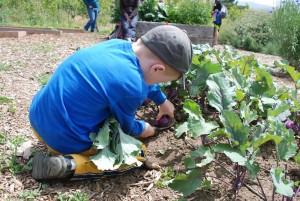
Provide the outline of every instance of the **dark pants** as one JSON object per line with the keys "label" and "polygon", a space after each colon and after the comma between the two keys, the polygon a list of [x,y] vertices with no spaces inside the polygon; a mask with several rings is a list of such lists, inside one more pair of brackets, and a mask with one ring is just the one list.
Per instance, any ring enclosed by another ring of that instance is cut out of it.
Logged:
{"label": "dark pants", "polygon": [[85,26],[84,27],[84,28],[87,32],[89,29],[90,28],[91,28],[91,32],[94,32],[96,28],[96,22],[98,14],[98,10],[96,9],[88,9],[88,14],[90,19],[89,20]]}
{"label": "dark pants", "polygon": [[126,18],[122,16],[121,19],[122,31],[123,29],[124,37],[125,39],[130,38],[131,38],[132,41],[135,41],[136,39],[136,31],[135,29],[138,21],[138,17],[137,15],[130,21],[132,22],[128,23],[127,22]]}

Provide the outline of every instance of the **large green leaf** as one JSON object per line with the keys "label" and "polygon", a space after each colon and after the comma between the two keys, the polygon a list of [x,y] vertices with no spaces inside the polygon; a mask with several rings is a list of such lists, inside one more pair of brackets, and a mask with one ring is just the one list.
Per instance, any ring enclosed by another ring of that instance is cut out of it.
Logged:
{"label": "large green leaf", "polygon": [[226,131],[229,135],[230,133],[230,139],[238,142],[240,144],[238,145],[243,145],[247,143],[248,141],[249,128],[247,126],[243,125],[238,115],[236,114],[232,111],[231,111],[226,110],[222,111],[222,116],[221,114],[220,119],[223,124],[225,128],[225,133]]}
{"label": "large green leaf", "polygon": [[112,152],[111,152],[109,147],[108,146],[103,149],[102,149],[100,153],[97,154],[90,157],[91,161],[97,166],[97,169],[102,170],[113,170],[115,169],[114,166],[116,159],[117,156]]}
{"label": "large green leaf", "polygon": [[256,68],[256,78],[254,82],[252,83],[251,87],[252,91],[252,95],[257,97],[258,95],[260,96],[264,94],[268,96],[266,97],[272,97],[275,95],[276,89],[276,88],[273,82],[272,77],[265,69],[260,68]]}
{"label": "large green leaf", "polygon": [[207,82],[208,87],[209,85],[209,89],[207,97],[208,100],[210,105],[214,107],[220,112],[223,110],[230,110],[236,103],[234,100],[236,96],[235,89],[235,87],[230,86],[228,79],[224,73],[218,73],[209,76]]}
{"label": "large green leaf", "polygon": [[261,146],[263,144],[271,140],[272,140],[276,143],[274,144],[279,144],[283,139],[283,137],[281,136],[272,135],[268,133],[264,134],[261,134],[258,139],[255,139],[253,143],[254,150],[255,150]]}
{"label": "large green leaf", "polygon": [[191,195],[192,193],[196,191],[197,188],[201,187],[201,172],[198,170],[194,170],[187,174],[180,174],[176,175],[175,179],[169,185],[172,189],[181,192],[185,196]]}
{"label": "large green leaf", "polygon": [[210,134],[205,137],[208,139],[212,139],[219,136],[226,136],[228,138],[231,136],[227,133],[226,133],[224,128],[221,129],[219,129],[210,133]]}
{"label": "large green leaf", "polygon": [[273,110],[269,109],[268,112],[268,118],[271,119],[270,117],[271,117],[275,118],[274,117],[280,121],[282,121],[286,120],[288,116],[290,116],[291,113],[289,111],[290,107],[291,106],[285,103],[281,103],[283,104],[277,104],[278,106]]}
{"label": "large green leaf", "polygon": [[143,165],[136,157],[136,156],[142,148],[142,143],[134,138],[124,133],[121,129],[118,122],[114,119],[108,119],[98,133],[96,137],[92,135],[94,140],[93,142],[97,149],[99,153],[90,157],[90,160],[96,165],[99,170],[115,170],[121,167],[134,164],[138,166]]}
{"label": "large green leaf", "polygon": [[184,133],[188,133],[188,122],[184,122],[184,123],[180,125],[177,127],[175,136],[178,138]]}
{"label": "large green leaf", "polygon": [[199,119],[202,118],[201,113],[201,111],[199,105],[194,101],[190,99],[186,99],[184,102],[183,108],[186,113],[190,115],[188,116],[191,118]]}
{"label": "large green leaf", "polygon": [[190,154],[192,159],[196,159],[200,157],[204,157],[206,158],[202,159],[200,163],[196,163],[196,166],[201,167],[206,165],[213,161],[215,157],[215,153],[208,147],[204,146],[199,146],[197,150],[191,152]]}
{"label": "large green leaf", "polygon": [[93,132],[90,136],[96,149],[102,149],[108,145],[109,144],[110,134],[109,122],[107,121],[106,121],[102,128],[101,128],[96,136],[92,137],[93,136]]}
{"label": "large green leaf", "polygon": [[283,68],[287,70],[287,71],[290,75],[295,83],[297,83],[300,79],[300,72],[296,71],[294,67],[286,65],[282,65],[284,66],[280,66]]}
{"label": "large green leaf", "polygon": [[255,150],[251,155],[251,158],[247,159],[246,163],[245,165],[250,174],[250,175],[252,178],[256,178],[257,175],[260,170],[260,169],[259,165],[255,162],[255,158],[258,154],[259,153],[259,149]]}
{"label": "large green leaf", "polygon": [[272,122],[269,133],[270,134],[276,136],[280,136],[282,139],[279,143],[275,141],[276,144],[275,145],[277,152],[278,159],[282,160],[286,160],[290,158],[295,156],[296,153],[298,148],[296,144],[294,143],[295,139],[294,133],[292,130],[288,129],[286,129],[285,124],[280,121],[277,120],[277,121]]}
{"label": "large green leaf", "polygon": [[211,62],[209,59],[205,64],[196,70],[196,74],[191,84],[191,89],[193,89],[193,93],[192,91],[191,95],[195,96],[199,94],[202,94],[207,87],[206,82],[207,79],[209,75],[217,73],[221,71],[222,69],[222,67],[218,64],[211,63]]}
{"label": "large green leaf", "polygon": [[123,150],[127,150],[125,151],[128,153],[136,152],[142,149],[142,143],[138,140],[124,133],[123,132],[120,128],[117,129],[119,129],[121,145]]}
{"label": "large green leaf", "polygon": [[241,101],[240,108],[240,112],[241,116],[244,120],[244,125],[249,126],[251,122],[257,119],[258,117],[257,112],[255,111],[251,111],[250,107],[248,107],[250,106],[245,104],[247,103],[243,101],[242,103]]}
{"label": "large green leaf", "polygon": [[270,172],[276,192],[283,195],[290,197],[292,197],[294,192],[293,191],[293,187],[294,183],[295,182],[286,180],[284,175],[283,170],[279,169],[272,168],[270,171]]}
{"label": "large green leaf", "polygon": [[277,153],[279,157],[280,160],[287,160],[295,156],[297,152],[298,148],[297,144],[294,143],[294,136],[293,132],[289,131],[289,135],[286,135],[282,142],[277,145],[276,144]]}
{"label": "large green leaf", "polygon": [[242,75],[246,75],[248,78],[251,74],[252,70],[252,68],[250,68],[258,63],[254,60],[255,58],[254,54],[253,54],[249,56],[242,56],[240,59],[239,64],[241,68],[240,72],[241,72]]}
{"label": "large green leaf", "polygon": [[189,99],[184,100],[184,104],[183,108],[184,110],[189,116],[188,120],[181,125],[177,128],[175,136],[178,138],[179,137],[184,133],[192,137],[197,137],[203,134],[209,134],[213,129],[218,128],[218,124],[215,122],[205,122],[205,119],[202,117],[200,108],[198,104],[194,101]]}
{"label": "large green leaf", "polygon": [[230,70],[231,73],[234,79],[233,80],[233,81],[238,89],[242,89],[242,90],[247,92],[250,85],[249,81],[246,76],[241,74],[240,72],[240,68],[234,67],[233,66]]}
{"label": "large green leaf", "polygon": [[235,162],[242,166],[245,166],[247,159],[248,158],[245,158],[240,150],[236,148],[232,148],[230,145],[226,144],[215,144],[217,145],[212,145],[211,147],[214,151],[219,153],[223,153],[228,157],[230,158],[232,162]]}
{"label": "large green leaf", "polygon": [[294,159],[298,164],[300,164],[300,152],[298,152],[296,156],[295,155]]}
{"label": "large green leaf", "polygon": [[215,122],[204,122],[206,121],[202,118],[198,120],[196,119],[189,118],[188,121],[188,132],[189,136],[194,137],[199,137],[201,135],[206,135],[210,133],[213,130],[219,127],[219,125]]}

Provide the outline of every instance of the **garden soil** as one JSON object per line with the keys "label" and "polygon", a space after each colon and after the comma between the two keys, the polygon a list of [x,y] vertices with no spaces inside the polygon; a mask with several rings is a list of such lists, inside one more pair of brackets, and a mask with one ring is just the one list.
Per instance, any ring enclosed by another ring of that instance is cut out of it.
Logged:
{"label": "garden soil", "polygon": [[[59,200],[59,195],[69,197],[82,193],[89,195],[89,200],[119,201],[148,201],[175,200],[181,197],[180,193],[158,184],[171,167],[176,174],[184,171],[182,161],[194,148],[202,143],[201,139],[178,139],[174,137],[176,126],[161,132],[156,136],[142,140],[149,149],[149,159],[161,166],[161,170],[153,170],[142,167],[120,176],[105,177],[95,181],[55,181],[40,183],[31,178],[30,171],[12,174],[11,167],[0,170],[0,200]],[[49,35],[29,35],[20,39],[6,38],[0,38],[0,96],[11,98],[13,103],[0,103],[0,131],[10,142],[23,136],[26,142],[32,143],[33,152],[40,151],[46,152],[45,146],[36,139],[31,130],[28,118],[28,111],[32,98],[41,87],[41,78],[45,75],[51,75],[55,70],[61,61],[79,49],[102,42],[101,35],[89,33],[63,34],[59,36]],[[245,182],[247,186],[243,186],[237,193],[232,190],[231,185],[234,177],[229,173],[232,168],[229,162],[224,159],[224,164],[219,165],[211,164],[203,169],[207,179],[211,180],[212,186],[211,190],[200,189],[187,198],[195,201],[202,200],[206,201],[215,200],[260,200],[262,199],[251,191],[260,192],[258,182],[262,183],[267,199],[271,200],[273,190],[271,179],[266,171],[261,172],[258,180],[247,179]],[[270,147],[266,146],[260,159],[264,167],[275,166],[274,153]],[[262,64],[273,65],[274,61],[280,61],[279,57],[255,53],[256,59]],[[293,87],[292,81],[288,78],[273,77],[279,86]],[[9,154],[13,151],[11,143],[0,144],[0,152]],[[27,164],[31,158],[24,157],[17,157],[14,166]],[[250,52],[238,50],[239,55],[254,54]],[[279,200],[282,198],[276,195],[275,200]],[[215,46],[221,50],[223,46]],[[280,164],[290,166],[291,163]],[[228,167],[226,171],[221,166]],[[3,162],[0,157],[0,165]]]}

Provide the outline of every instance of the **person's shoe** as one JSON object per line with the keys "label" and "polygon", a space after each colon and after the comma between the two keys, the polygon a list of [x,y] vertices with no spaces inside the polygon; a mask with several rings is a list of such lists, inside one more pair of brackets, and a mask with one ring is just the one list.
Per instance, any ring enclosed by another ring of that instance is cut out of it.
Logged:
{"label": "person's shoe", "polygon": [[62,156],[49,156],[45,154],[41,153],[37,153],[33,158],[32,177],[37,180],[41,180],[58,179],[68,178],[72,176],[74,172],[73,168],[74,169],[75,165],[74,163],[72,168],[72,162],[70,158]]}

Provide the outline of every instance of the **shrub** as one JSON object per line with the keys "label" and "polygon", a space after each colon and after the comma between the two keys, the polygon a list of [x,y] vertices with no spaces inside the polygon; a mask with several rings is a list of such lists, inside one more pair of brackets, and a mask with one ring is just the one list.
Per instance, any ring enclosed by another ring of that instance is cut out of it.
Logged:
{"label": "shrub", "polygon": [[[0,25],[19,25],[43,27],[67,28],[70,27],[79,27],[83,26],[76,21],[75,17],[80,16],[88,18],[87,11],[84,2],[81,0],[75,0],[71,1],[67,0],[32,0],[28,1],[24,0],[1,0],[0,5],[1,12],[0,13]],[[98,18],[98,22],[105,24],[109,23],[110,19],[110,15],[111,0],[99,0],[100,5],[101,9],[101,13]]]}
{"label": "shrub", "polygon": [[167,20],[168,22],[185,24],[196,25],[207,25],[211,23],[211,16],[212,6],[209,2],[209,1],[190,0],[180,1],[176,4],[176,0],[170,0],[168,5],[167,6],[167,13],[168,15]]}
{"label": "shrub", "polygon": [[222,44],[229,44],[237,48],[241,48],[246,50],[258,52],[262,51],[265,46],[271,41],[269,19],[270,21],[271,15],[267,12],[263,11],[245,10],[244,11],[243,15],[235,20],[225,21],[225,19],[220,29],[219,42]]}
{"label": "shrub", "polygon": [[139,16],[139,20],[144,21],[158,22],[162,22],[166,21],[167,14],[166,7],[161,5],[159,5],[157,0],[147,0],[143,2],[143,3],[140,7],[138,12]]}
{"label": "shrub", "polygon": [[166,22],[183,24],[198,25],[206,25],[210,24],[211,20],[211,14],[212,6],[209,1],[205,0],[200,0],[202,1],[196,0],[171,0],[165,1],[164,6],[158,4],[158,0],[145,0],[139,9],[139,17],[141,21],[160,22]]}
{"label": "shrub", "polygon": [[273,41],[278,44],[279,48],[279,52],[280,56],[287,60],[291,64],[289,65],[295,66],[299,71],[300,67],[300,10],[300,4],[293,0],[288,0],[284,3],[280,4],[280,6],[275,9],[270,20],[270,24]]}

